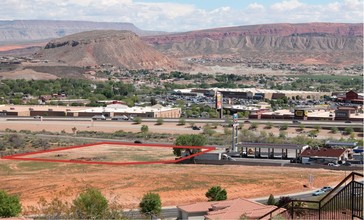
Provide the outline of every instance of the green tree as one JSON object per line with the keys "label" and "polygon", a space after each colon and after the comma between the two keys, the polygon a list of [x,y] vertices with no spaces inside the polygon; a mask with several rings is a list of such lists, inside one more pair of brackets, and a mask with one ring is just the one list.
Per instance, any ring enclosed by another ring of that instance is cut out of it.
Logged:
{"label": "green tree", "polygon": [[158,103],[155,98],[156,97],[152,97],[150,98],[151,106],[157,105],[156,104]]}
{"label": "green tree", "polygon": [[[207,140],[203,135],[197,134],[187,134],[183,135],[180,135],[176,138],[175,145],[180,146],[203,146],[206,144]],[[178,156],[182,156],[181,155],[183,148],[173,148],[173,151],[174,155]],[[185,150],[189,151],[190,155],[194,154],[200,151],[200,149],[190,149],[188,148]]]}
{"label": "green tree", "polygon": [[163,118],[158,118],[156,124],[157,125],[162,125],[164,122]]}
{"label": "green tree", "polygon": [[227,199],[227,193],[225,189],[223,189],[219,186],[212,186],[205,194],[205,195],[208,199],[208,201],[222,201]]}
{"label": "green tree", "polygon": [[267,205],[275,205],[276,202],[274,197],[273,194],[270,194],[269,199],[268,197]]}
{"label": "green tree", "polygon": [[144,133],[148,133],[149,129],[150,128],[146,125],[142,125],[141,128],[141,132]]}
{"label": "green tree", "polygon": [[141,124],[142,120],[140,117],[135,117],[133,120],[134,123],[137,124]]}
{"label": "green tree", "polygon": [[16,196],[8,195],[5,191],[1,190],[0,191],[0,217],[8,218],[17,216],[21,211],[21,205],[18,197]]}
{"label": "green tree", "polygon": [[76,218],[83,219],[101,219],[106,215],[108,214],[109,210],[108,206],[108,202],[107,200],[98,189],[90,188],[88,188],[83,192],[74,200],[73,201],[72,210],[74,210],[74,215],[75,213]]}
{"label": "green tree", "polygon": [[162,205],[161,200],[159,194],[150,192],[146,194],[145,194],[142,199],[139,205],[140,209],[140,213],[146,216],[150,216],[152,220],[153,215],[154,216],[158,216],[161,212]]}

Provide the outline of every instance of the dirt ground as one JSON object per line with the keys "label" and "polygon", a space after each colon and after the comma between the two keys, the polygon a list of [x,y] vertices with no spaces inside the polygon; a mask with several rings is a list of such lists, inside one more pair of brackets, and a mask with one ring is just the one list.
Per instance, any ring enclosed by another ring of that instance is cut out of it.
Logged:
{"label": "dirt ground", "polygon": [[[117,200],[126,208],[136,208],[144,194],[150,191],[160,194],[163,206],[181,205],[201,201],[206,201],[205,193],[212,186],[219,185],[227,190],[229,199],[239,198],[253,198],[299,192],[309,190],[302,185],[308,185],[308,177],[313,174],[314,178],[313,189],[327,185],[333,185],[343,179],[347,173],[343,171],[338,171],[319,169],[304,169],[284,167],[242,166],[185,165],[175,164],[139,165],[120,166],[110,165],[92,165],[15,161],[0,159],[0,188],[10,193],[18,194],[26,211],[26,206],[36,206],[41,196],[49,200],[56,197],[66,201],[72,201],[82,189],[91,186],[100,189],[109,200]],[[64,130],[70,134],[73,126],[78,130],[91,130],[109,132],[120,130],[138,132],[143,124],[149,125],[149,132],[172,133],[184,134],[189,133],[199,133],[203,130],[192,130],[189,125],[179,126],[174,123],[166,123],[159,125],[144,122],[140,125],[136,125],[129,122],[63,122],[41,121],[8,121],[0,120],[0,131],[8,128],[16,130],[59,131]],[[278,134],[278,128],[273,128],[265,131]],[[292,135],[294,128],[287,130],[288,135]],[[219,126],[218,131],[223,133],[223,128]],[[320,133],[319,135],[328,135],[328,133]],[[197,124],[198,127],[205,124]],[[246,129],[250,125],[244,125]]]}
{"label": "dirt ground", "polygon": [[72,201],[82,189],[92,186],[100,189],[109,200],[116,200],[126,208],[136,208],[144,194],[150,191],[160,194],[163,206],[179,205],[206,200],[205,193],[211,186],[220,185],[228,191],[228,198],[252,198],[298,192],[308,190],[302,186],[308,184],[308,175],[314,175],[313,187],[321,187],[325,185],[333,185],[345,177],[344,171],[335,171],[319,169],[304,169],[281,167],[237,166],[187,165],[173,164],[118,166],[108,165],[90,165],[32,162],[12,161],[0,159],[0,184],[2,189],[10,193],[19,194],[24,207],[31,206],[36,206],[37,202],[41,196],[49,200],[56,197],[66,201]]}

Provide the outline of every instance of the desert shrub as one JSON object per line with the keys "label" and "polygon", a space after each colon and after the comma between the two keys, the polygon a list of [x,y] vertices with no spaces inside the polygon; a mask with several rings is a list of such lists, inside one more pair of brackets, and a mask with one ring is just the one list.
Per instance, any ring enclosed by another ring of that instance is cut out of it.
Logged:
{"label": "desert shrub", "polygon": [[227,198],[227,193],[225,189],[223,189],[219,186],[213,186],[207,191],[205,195],[208,199],[208,201],[219,201],[226,200]]}
{"label": "desert shrub", "polygon": [[148,192],[150,193],[145,194],[142,199],[139,205],[140,209],[140,211],[143,215],[153,217],[153,216],[157,216],[161,213],[162,205],[161,200],[159,195],[160,194]]}
{"label": "desert shrub", "polygon": [[0,191],[0,217],[8,218],[17,216],[21,211],[21,204],[18,197],[16,196],[8,195],[5,191],[1,190]]}

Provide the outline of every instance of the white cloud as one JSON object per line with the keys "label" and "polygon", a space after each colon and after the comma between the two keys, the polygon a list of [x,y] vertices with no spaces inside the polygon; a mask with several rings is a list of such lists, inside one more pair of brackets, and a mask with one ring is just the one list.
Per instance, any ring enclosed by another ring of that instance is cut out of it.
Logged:
{"label": "white cloud", "polygon": [[269,5],[264,5],[254,2],[248,5],[244,8],[235,8],[227,5],[222,7],[211,9],[206,9],[198,8],[192,4],[173,3],[172,0],[168,3],[156,2],[153,3],[133,0],[65,0],[61,1],[47,0],[2,0],[0,11],[0,20],[41,19],[78,20],[103,21],[116,22],[131,22],[141,29],[152,30],[177,31],[184,31],[226,26],[235,26],[252,24],[273,23],[293,23],[316,22],[337,22],[354,23],[363,22],[363,0],[337,0],[324,4],[317,3],[313,4],[305,3],[301,0],[285,0]]}
{"label": "white cloud", "polygon": [[266,8],[264,6],[255,2],[253,3],[252,3],[248,5],[248,9],[257,10],[263,10]]}
{"label": "white cloud", "polygon": [[290,0],[288,1],[284,1],[273,4],[271,7],[274,10],[284,11],[288,10],[292,10],[300,7],[305,5],[297,0]]}

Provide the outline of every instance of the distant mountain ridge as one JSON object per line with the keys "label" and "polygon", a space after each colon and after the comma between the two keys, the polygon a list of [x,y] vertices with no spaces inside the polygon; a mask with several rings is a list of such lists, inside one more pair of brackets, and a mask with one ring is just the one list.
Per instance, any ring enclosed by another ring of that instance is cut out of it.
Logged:
{"label": "distant mountain ridge", "polygon": [[363,24],[321,23],[306,23],[304,24],[269,24],[219,28],[163,35],[155,36],[148,36],[141,38],[152,45],[158,50],[164,53],[179,57],[204,56],[235,56],[247,59],[251,58],[279,62],[297,63],[312,60],[316,63],[322,63],[343,65],[352,64],[358,64],[362,63],[363,55]]}
{"label": "distant mountain ridge", "polygon": [[2,20],[0,23],[0,43],[13,43],[35,41],[43,41],[58,38],[77,33],[86,31],[97,30],[126,30],[131,31],[135,33],[140,36],[157,35],[164,32],[142,30],[138,28],[132,23],[118,22],[102,22],[80,21],[72,21],[50,20],[18,20],[6,21]]}

